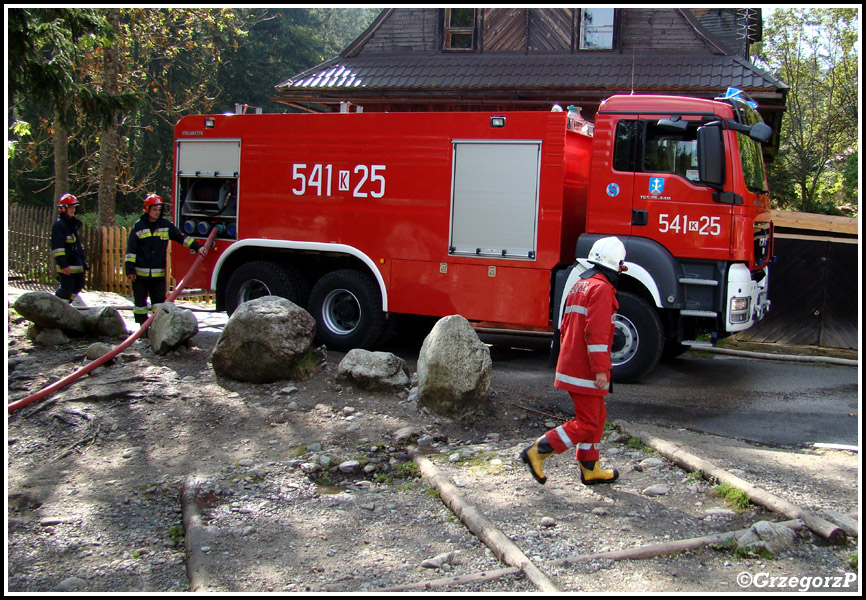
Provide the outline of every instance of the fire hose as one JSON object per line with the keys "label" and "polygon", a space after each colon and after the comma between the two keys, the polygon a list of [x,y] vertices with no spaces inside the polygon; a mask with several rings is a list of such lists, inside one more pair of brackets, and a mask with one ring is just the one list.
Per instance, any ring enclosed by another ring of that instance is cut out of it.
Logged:
{"label": "fire hose", "polygon": [[[65,387],[79,378],[112,359],[131,345],[147,330],[152,323],[159,310],[158,308],[141,326],[138,330],[133,333],[117,346],[105,354],[80,368],[71,374],[49,386],[31,395],[18,400],[7,406],[7,412],[11,413],[18,409],[44,398]],[[193,264],[165,301],[173,302],[184,288],[187,279],[199,266],[205,257],[198,255]],[[204,245],[205,248],[211,248],[219,228],[215,226],[211,231]]]}

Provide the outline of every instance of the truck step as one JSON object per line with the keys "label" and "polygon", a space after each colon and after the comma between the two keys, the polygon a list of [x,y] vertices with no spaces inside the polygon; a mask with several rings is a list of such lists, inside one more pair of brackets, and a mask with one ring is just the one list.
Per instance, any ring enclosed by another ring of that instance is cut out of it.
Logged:
{"label": "truck step", "polygon": [[683,345],[695,348],[708,347],[714,347],[714,343],[706,341],[690,340],[684,340],[680,343]]}
{"label": "truck step", "polygon": [[680,316],[702,317],[706,317],[713,318],[717,317],[717,313],[715,311],[695,310],[681,310],[680,312]]}
{"label": "truck step", "polygon": [[678,282],[687,285],[710,286],[718,286],[719,282],[715,280],[709,279],[705,279],[682,277],[684,278],[679,278]]}

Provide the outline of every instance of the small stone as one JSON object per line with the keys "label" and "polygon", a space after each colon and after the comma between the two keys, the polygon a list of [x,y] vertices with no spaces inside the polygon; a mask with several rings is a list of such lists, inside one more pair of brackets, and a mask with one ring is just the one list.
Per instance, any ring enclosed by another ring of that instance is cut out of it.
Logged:
{"label": "small stone", "polygon": [[642,494],[646,496],[659,496],[667,494],[671,490],[668,486],[661,484],[656,484],[658,485],[651,486],[643,490]]}
{"label": "small stone", "polygon": [[551,517],[543,517],[540,522],[541,526],[546,528],[555,527],[557,523],[555,519]]}
{"label": "small stone", "polygon": [[86,583],[84,580],[77,577],[69,577],[60,582],[54,589],[56,591],[67,592],[80,591],[84,590]]}
{"label": "small stone", "polygon": [[341,472],[348,473],[354,472],[360,469],[360,465],[359,461],[353,460],[349,460],[351,461],[346,461],[341,463],[338,468]]}

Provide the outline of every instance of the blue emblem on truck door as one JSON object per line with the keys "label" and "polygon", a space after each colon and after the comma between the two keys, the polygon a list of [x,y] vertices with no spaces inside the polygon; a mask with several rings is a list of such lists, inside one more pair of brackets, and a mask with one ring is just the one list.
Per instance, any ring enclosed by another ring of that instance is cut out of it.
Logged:
{"label": "blue emblem on truck door", "polygon": [[662,194],[664,189],[665,179],[661,177],[651,177],[649,180],[649,190],[650,194],[654,195],[658,195]]}

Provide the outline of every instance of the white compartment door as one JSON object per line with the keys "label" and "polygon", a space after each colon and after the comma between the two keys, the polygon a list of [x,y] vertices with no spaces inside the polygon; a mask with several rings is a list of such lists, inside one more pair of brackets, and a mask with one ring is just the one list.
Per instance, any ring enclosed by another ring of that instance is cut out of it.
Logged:
{"label": "white compartment door", "polygon": [[518,259],[535,259],[538,216],[538,188],[541,141],[515,141],[499,142],[471,141],[454,141],[454,166],[452,190],[451,234],[450,253],[455,254]]}
{"label": "white compartment door", "polygon": [[177,141],[178,160],[177,167],[179,176],[186,177],[238,177],[240,158],[240,140],[202,141]]}

